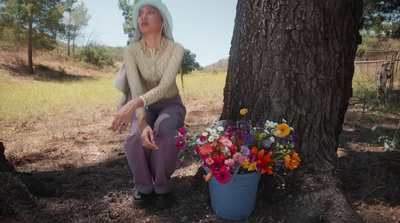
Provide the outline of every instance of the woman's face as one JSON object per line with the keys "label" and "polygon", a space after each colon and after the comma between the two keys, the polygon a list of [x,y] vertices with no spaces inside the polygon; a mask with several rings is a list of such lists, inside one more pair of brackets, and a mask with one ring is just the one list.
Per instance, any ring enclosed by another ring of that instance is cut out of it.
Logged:
{"label": "woman's face", "polygon": [[144,6],[140,9],[139,13],[138,22],[139,28],[143,35],[154,33],[161,32],[161,31],[163,24],[162,18],[160,13],[159,13],[158,9],[152,6]]}

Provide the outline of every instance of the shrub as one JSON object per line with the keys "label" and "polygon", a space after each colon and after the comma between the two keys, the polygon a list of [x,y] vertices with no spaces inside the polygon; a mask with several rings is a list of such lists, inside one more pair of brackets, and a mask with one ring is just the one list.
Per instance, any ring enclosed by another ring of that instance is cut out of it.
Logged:
{"label": "shrub", "polygon": [[114,60],[112,55],[105,47],[101,46],[92,45],[88,45],[88,46],[83,47],[83,49],[79,52],[78,57],[79,60],[95,65],[99,67],[112,66],[114,66]]}

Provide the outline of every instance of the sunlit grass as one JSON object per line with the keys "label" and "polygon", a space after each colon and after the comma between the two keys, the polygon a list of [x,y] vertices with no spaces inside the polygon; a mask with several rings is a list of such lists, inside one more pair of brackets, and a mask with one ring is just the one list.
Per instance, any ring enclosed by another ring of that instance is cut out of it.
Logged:
{"label": "sunlit grass", "polygon": [[112,85],[113,78],[104,78],[97,80],[82,80],[78,81],[57,83],[57,82],[23,81],[24,82],[6,81],[0,83],[0,119],[7,121],[15,120],[16,121],[22,121],[29,118],[38,118],[46,116],[53,116],[65,112],[76,112],[79,116],[79,110],[87,110],[88,108],[99,109],[109,107],[115,105],[118,101],[120,94]]}
{"label": "sunlit grass", "polygon": [[223,95],[223,89],[225,85],[226,72],[221,72],[217,74],[207,73],[200,73],[185,75],[184,74],[183,83],[184,88],[182,90],[182,86],[180,76],[177,77],[177,82],[180,89],[181,94],[184,101],[193,100],[201,100],[210,102],[215,101],[222,101]]}
{"label": "sunlit grass", "polygon": [[[23,121],[30,118],[39,118],[49,116],[55,116],[66,112],[80,114],[78,113],[94,110],[115,110],[121,96],[121,93],[113,87],[113,83],[114,77],[106,78],[101,78],[97,80],[80,80],[64,82],[51,82],[35,81],[31,79],[21,81],[16,77],[10,77],[5,81],[0,81],[0,120],[9,121]],[[205,101],[222,100],[223,94],[223,88],[225,83],[226,73],[213,74],[209,73],[199,73],[195,74],[184,75],[183,79],[184,89],[182,89],[181,76],[177,75],[177,82],[181,92],[182,97],[184,101],[193,100],[201,100]]]}

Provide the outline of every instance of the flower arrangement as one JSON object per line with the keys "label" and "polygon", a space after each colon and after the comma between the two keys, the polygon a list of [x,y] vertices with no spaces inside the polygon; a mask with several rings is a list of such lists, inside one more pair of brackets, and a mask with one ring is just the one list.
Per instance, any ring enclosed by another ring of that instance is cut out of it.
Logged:
{"label": "flower arrangement", "polygon": [[[298,155],[294,150],[295,142],[300,138],[295,134],[289,134],[294,130],[284,121],[280,124],[270,121],[259,120],[254,126],[243,118],[237,125],[227,126],[218,126],[217,121],[213,122],[210,128],[200,134],[188,135],[184,127],[179,130],[179,137],[175,145],[182,150],[186,150],[186,147],[194,147],[195,152],[201,155],[201,160],[204,166],[209,169],[209,173],[203,176],[207,182],[214,177],[219,183],[224,184],[229,182],[233,174],[239,174],[251,172],[266,173],[275,176],[278,182],[284,187],[284,178],[279,174],[288,169],[292,170],[298,167],[301,160]],[[239,111],[244,118],[248,111],[246,108]]]}

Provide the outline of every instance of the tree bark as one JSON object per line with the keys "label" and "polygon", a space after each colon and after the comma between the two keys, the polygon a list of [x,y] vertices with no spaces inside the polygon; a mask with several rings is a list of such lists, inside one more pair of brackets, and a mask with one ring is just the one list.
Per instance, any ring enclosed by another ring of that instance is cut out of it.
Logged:
{"label": "tree bark", "polygon": [[292,185],[295,189],[285,191],[286,202],[281,205],[283,211],[292,213],[286,216],[288,222],[360,222],[359,218],[340,191],[335,175],[338,141],[345,115],[352,92],[352,83],[355,55],[359,38],[360,21],[362,14],[362,0],[240,0],[238,3],[224,95],[224,105],[221,119],[234,121],[240,119],[239,109],[249,108],[248,117],[254,122],[261,117],[278,122],[285,118],[300,136],[301,140],[297,149],[302,160],[299,169],[295,170]]}
{"label": "tree bark", "polygon": [[29,74],[33,74],[34,73],[33,66],[33,15],[31,11],[30,16],[28,31],[28,72]]}

